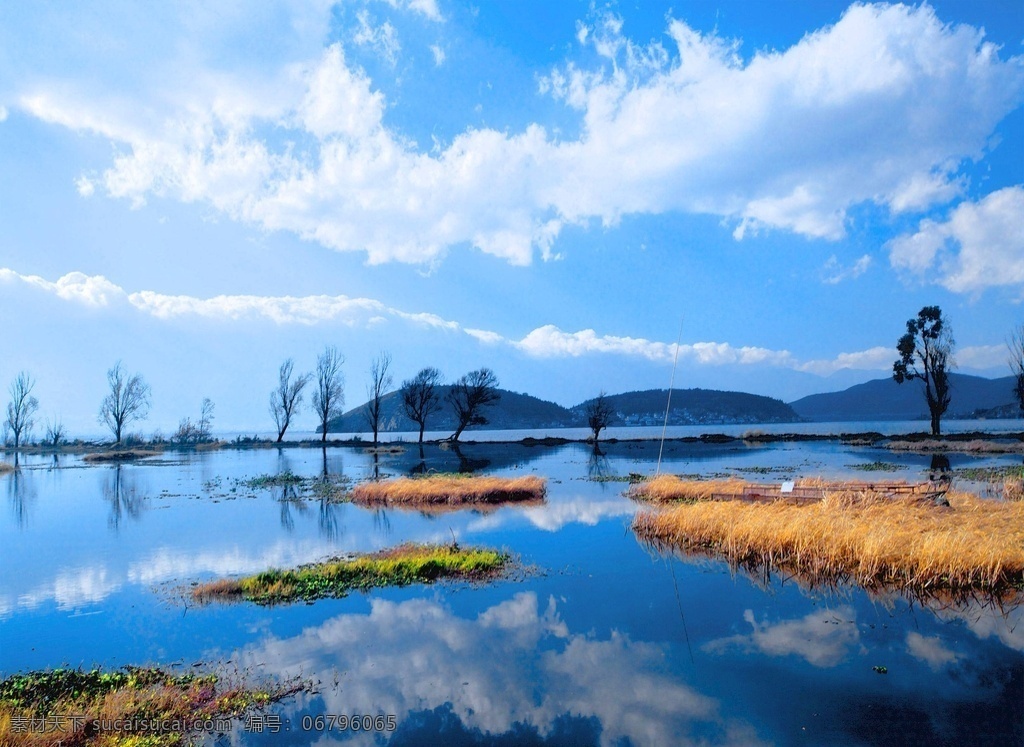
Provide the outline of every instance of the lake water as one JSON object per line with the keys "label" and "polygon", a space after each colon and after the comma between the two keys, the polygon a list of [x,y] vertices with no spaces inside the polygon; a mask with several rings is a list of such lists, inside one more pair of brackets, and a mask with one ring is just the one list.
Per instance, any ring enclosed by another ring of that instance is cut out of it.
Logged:
{"label": "lake water", "polygon": [[[697,437],[708,433],[741,436],[749,432],[776,434],[831,434],[876,432],[885,435],[893,435],[928,432],[930,427],[928,420],[910,420],[906,421],[852,421],[749,424],[713,424],[678,426],[669,426],[665,432],[667,438]],[[494,430],[471,428],[463,433],[462,440],[482,442],[517,441],[527,438],[563,438],[573,440],[584,440],[592,434],[588,428],[570,428],[553,427],[524,430]],[[981,431],[994,434],[1024,432],[1024,419],[949,419],[942,422],[943,433],[949,434]],[[609,428],[601,432],[602,440],[661,439],[663,429],[659,426],[623,426]],[[412,432],[379,432],[379,440],[385,442],[416,443],[419,433]],[[276,432],[227,432],[215,434],[222,439],[233,440],[237,437],[256,437],[271,440],[276,439]],[[320,432],[292,428],[286,434],[287,441],[319,440]],[[343,439],[358,437],[365,441],[373,440],[369,432],[358,433],[331,433],[328,437]],[[429,441],[445,439],[451,435],[451,431],[427,431],[424,438]],[[108,435],[95,435],[96,440],[108,439]]]}
{"label": "lake water", "polygon": [[[791,581],[753,579],[713,560],[682,559],[644,547],[629,529],[636,507],[612,478],[655,471],[658,443],[609,444],[599,456],[582,443],[553,447],[483,444],[453,450],[428,446],[422,463],[417,448],[375,457],[358,448],[230,450],[164,454],[132,464],[91,466],[72,456],[23,458],[20,473],[0,477],[0,563],[0,674],[47,667],[145,665],[227,667],[261,678],[302,677],[317,688],[281,702],[267,712],[281,720],[277,734],[244,722],[212,742],[235,745],[380,744],[783,744],[1021,744],[1024,740],[1024,610],[978,601],[936,609],[892,595],[874,597],[856,588],[812,592]],[[304,563],[343,553],[371,551],[405,542],[448,542],[454,537],[461,543],[507,548],[530,570],[490,585],[445,584],[382,590],[309,604],[263,607],[247,604],[200,607],[185,603],[184,587],[194,581]],[[482,513],[463,511],[436,516],[326,504],[277,489],[250,491],[241,480],[288,471],[309,477],[329,472],[352,480],[423,470],[461,468],[502,475],[538,474],[549,478],[547,504]],[[667,442],[662,472],[709,475],[736,474],[769,482],[806,476],[915,480],[926,475],[930,457],[830,443],[690,445]],[[394,715],[395,730],[378,733],[328,728],[328,716]],[[1020,464],[1021,457],[950,456],[953,468]],[[894,465],[891,474],[854,469],[877,460]]]}

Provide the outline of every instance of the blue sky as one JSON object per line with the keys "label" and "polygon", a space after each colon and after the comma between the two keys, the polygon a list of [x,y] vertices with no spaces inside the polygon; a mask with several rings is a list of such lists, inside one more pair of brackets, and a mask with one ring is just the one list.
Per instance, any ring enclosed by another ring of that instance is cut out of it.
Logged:
{"label": "blue sky", "polygon": [[44,417],[61,417],[73,433],[95,433],[106,371],[118,358],[152,384],[154,408],[143,429],[169,432],[208,395],[224,429],[267,430],[266,400],[284,357],[309,370],[326,344],[344,352],[348,405],[363,402],[372,357],[388,349],[399,381],[432,364],[452,379],[478,366],[491,366],[504,386],[570,405],[598,393],[667,386],[681,320],[678,385],[743,390],[789,399],[888,375],[905,321],[925,305],[940,304],[953,326],[961,371],[1007,375],[1005,339],[1024,315],[1024,7],[1017,1],[883,5],[830,2],[456,3],[440,0],[344,2],[8,3],[0,7],[0,314],[4,330],[0,382],[30,370]]}

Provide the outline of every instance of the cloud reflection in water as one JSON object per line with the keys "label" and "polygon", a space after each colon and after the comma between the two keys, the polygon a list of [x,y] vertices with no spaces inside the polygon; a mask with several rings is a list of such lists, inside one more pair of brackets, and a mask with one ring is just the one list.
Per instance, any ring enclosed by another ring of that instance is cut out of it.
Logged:
{"label": "cloud reflection in water", "polygon": [[615,631],[606,640],[571,632],[560,618],[552,597],[543,611],[535,592],[521,592],[470,619],[459,617],[438,602],[421,598],[399,603],[373,599],[370,614],[343,614],[290,639],[270,638],[234,657],[243,667],[284,677],[315,677],[321,681],[319,695],[302,696],[288,715],[294,723],[302,713],[394,713],[400,717],[448,707],[466,728],[499,735],[526,724],[549,736],[565,715],[599,720],[602,744],[634,743],[656,745],[705,740],[714,743],[757,744],[756,734],[745,725],[723,721],[716,700],[694,690],[671,673],[668,649],[662,645],[635,641]]}

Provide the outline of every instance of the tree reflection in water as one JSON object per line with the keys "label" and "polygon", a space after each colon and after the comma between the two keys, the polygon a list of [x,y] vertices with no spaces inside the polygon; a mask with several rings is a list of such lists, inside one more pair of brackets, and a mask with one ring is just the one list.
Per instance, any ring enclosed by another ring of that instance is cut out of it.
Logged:
{"label": "tree reflection in water", "polygon": [[607,455],[601,451],[596,441],[593,448],[588,457],[587,474],[589,479],[604,484],[608,477],[612,475],[612,469]]}
{"label": "tree reflection in water", "polygon": [[26,476],[21,469],[17,468],[5,478],[7,483],[6,488],[9,503],[20,527],[27,523],[29,513],[29,505],[35,501],[36,493],[31,478]]}
{"label": "tree reflection in water", "polygon": [[115,529],[119,528],[123,519],[127,517],[137,521],[145,506],[145,496],[141,495],[133,473],[130,468],[125,467],[117,463],[106,476],[103,487],[104,498],[109,504],[108,526]]}
{"label": "tree reflection in water", "polygon": [[293,531],[295,525],[292,511],[294,510],[302,515],[308,514],[310,510],[304,499],[300,496],[296,485],[292,484],[285,484],[280,487],[280,494],[277,499],[280,506],[280,518],[281,526],[289,532]]}

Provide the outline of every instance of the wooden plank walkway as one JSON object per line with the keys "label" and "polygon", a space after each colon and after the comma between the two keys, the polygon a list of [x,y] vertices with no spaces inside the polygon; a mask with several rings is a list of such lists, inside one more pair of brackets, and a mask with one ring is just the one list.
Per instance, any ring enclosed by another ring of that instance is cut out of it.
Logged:
{"label": "wooden plank walkway", "polygon": [[746,484],[740,493],[716,493],[711,496],[712,500],[740,500],[750,502],[768,502],[781,500],[798,503],[810,503],[823,500],[827,494],[839,492],[860,493],[870,493],[891,498],[914,497],[923,500],[934,500],[945,493],[949,483],[936,484],[931,482],[916,483],[844,482],[813,486],[802,486],[781,484],[755,483]]}

